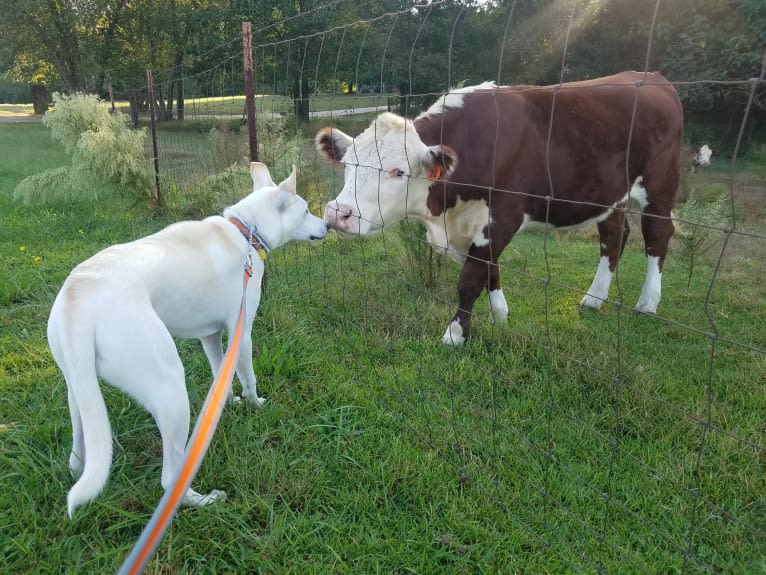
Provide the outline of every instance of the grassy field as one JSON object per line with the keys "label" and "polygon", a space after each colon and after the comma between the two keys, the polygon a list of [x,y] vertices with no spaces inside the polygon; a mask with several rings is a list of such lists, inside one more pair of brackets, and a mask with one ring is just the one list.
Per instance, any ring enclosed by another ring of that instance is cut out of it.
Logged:
{"label": "grassy field", "polygon": [[[737,234],[719,240],[697,260],[692,276],[678,238],[666,266],[660,316],[638,317],[629,312],[640,292],[645,266],[636,224],[609,301],[600,313],[580,312],[577,305],[595,270],[598,250],[593,239],[521,234],[503,254],[504,286],[512,312],[508,326],[489,325],[486,297],[479,300],[472,338],[463,349],[448,349],[438,342],[454,310],[457,266],[439,261],[425,270],[412,255],[412,244],[396,229],[372,240],[339,241],[334,235],[320,245],[286,245],[269,260],[265,297],[254,326],[255,365],[266,406],[228,405],[195,485],[198,490],[225,489],[228,501],[205,509],[181,509],[146,573],[420,573],[766,573],[766,392],[766,256],[764,191],[757,177],[736,173]],[[0,468],[1,472],[0,573],[89,573],[116,572],[160,498],[161,445],[152,419],[127,397],[104,386],[115,438],[112,474],[102,495],[67,519],[65,497],[73,482],[67,464],[71,435],[64,382],[48,351],[44,327],[56,292],[73,266],[107,245],[139,237],[165,226],[171,218],[150,217],[145,207],[117,198],[96,203],[24,208],[10,199],[22,177],[69,161],[40,124],[0,125]],[[212,380],[197,341],[180,341],[194,417]],[[299,184],[315,206],[341,180],[304,151]],[[193,141],[168,138],[166,163],[183,162],[189,172],[206,139],[204,131]],[[701,189],[730,180],[723,161],[712,170],[695,174],[689,185]],[[198,160],[196,170],[209,170],[212,164]]]}

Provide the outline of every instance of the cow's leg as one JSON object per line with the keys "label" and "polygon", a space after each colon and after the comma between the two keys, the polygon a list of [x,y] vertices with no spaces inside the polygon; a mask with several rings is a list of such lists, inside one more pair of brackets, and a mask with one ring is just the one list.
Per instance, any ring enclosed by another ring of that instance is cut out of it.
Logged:
{"label": "cow's leg", "polygon": [[448,327],[442,339],[443,343],[449,345],[459,345],[464,343],[470,331],[473,307],[475,302],[487,283],[488,272],[487,270],[488,262],[469,256],[463,266],[458,282],[458,310]]}
{"label": "cow's leg", "polygon": [[615,209],[608,217],[598,223],[598,227],[600,242],[600,261],[593,281],[587,293],[581,301],[580,306],[599,309],[607,298],[613,275],[629,235],[629,227],[623,209]]}
{"label": "cow's leg", "polygon": [[489,266],[489,276],[487,284],[487,289],[489,297],[490,310],[489,319],[490,323],[505,323],[507,320],[509,309],[500,284],[499,266],[495,263]]}
{"label": "cow's leg", "polygon": [[641,220],[647,258],[647,272],[641,294],[635,308],[636,312],[655,314],[661,296],[661,280],[664,261],[667,254],[669,241],[674,232],[674,227],[669,213],[663,213],[652,204],[648,204],[644,209]]}

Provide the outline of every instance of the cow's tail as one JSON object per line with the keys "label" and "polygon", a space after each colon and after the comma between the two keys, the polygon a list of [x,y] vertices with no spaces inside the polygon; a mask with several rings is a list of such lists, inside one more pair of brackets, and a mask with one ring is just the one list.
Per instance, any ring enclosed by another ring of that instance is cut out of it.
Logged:
{"label": "cow's tail", "polygon": [[73,453],[70,462],[76,474],[76,467],[82,468],[82,473],[68,493],[67,502],[68,513],[70,518],[77,507],[92,500],[101,492],[108,479],[112,458],[112,435],[106,407],[98,382],[95,363],[96,359],[95,332],[92,323],[79,316],[78,321],[66,321],[64,311],[60,300],[54,305],[48,325],[48,338],[53,355],[64,374],[68,388],[68,396],[74,432],[81,428],[83,453]]}

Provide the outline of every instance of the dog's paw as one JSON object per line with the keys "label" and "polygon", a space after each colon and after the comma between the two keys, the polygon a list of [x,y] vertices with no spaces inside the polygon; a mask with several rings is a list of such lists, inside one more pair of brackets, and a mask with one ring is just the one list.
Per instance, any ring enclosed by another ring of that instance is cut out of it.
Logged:
{"label": "dog's paw", "polygon": [[192,489],[189,489],[183,499],[182,504],[187,506],[196,507],[200,507],[208,505],[218,501],[222,501],[226,499],[226,494],[224,491],[214,490],[205,495],[200,494]]}
{"label": "dog's paw", "polygon": [[253,404],[257,407],[262,407],[266,400],[266,398],[262,397],[254,396],[249,398]]}
{"label": "dog's paw", "polygon": [[256,407],[260,407],[266,402],[266,398],[262,397],[252,396],[243,394],[242,396],[235,396],[234,401],[236,403],[241,403],[246,400],[251,403]]}

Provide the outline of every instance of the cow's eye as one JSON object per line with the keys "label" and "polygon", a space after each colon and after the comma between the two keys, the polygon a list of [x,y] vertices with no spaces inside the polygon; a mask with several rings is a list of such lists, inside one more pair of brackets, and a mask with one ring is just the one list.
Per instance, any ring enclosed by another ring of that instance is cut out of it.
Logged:
{"label": "cow's eye", "polygon": [[394,169],[390,171],[390,175],[393,177],[398,177],[396,178],[402,177],[406,174],[405,173],[404,171],[400,169]]}

